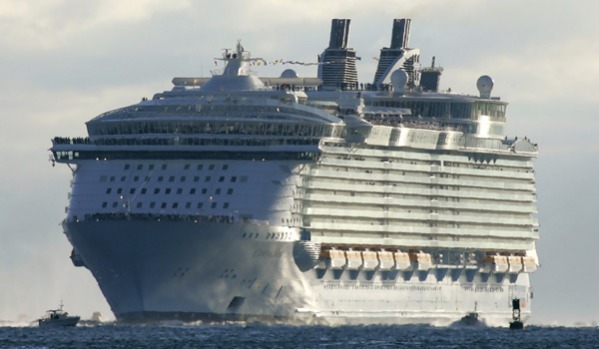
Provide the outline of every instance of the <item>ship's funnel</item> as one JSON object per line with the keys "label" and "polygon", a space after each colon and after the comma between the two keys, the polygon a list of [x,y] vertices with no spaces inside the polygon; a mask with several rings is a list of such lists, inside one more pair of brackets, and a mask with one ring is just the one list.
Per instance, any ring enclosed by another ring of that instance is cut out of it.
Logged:
{"label": "ship's funnel", "polygon": [[408,47],[410,30],[411,19],[402,18],[404,19],[394,19],[392,35],[391,44],[390,48],[395,49]]}
{"label": "ship's funnel", "polygon": [[418,84],[419,77],[417,73],[419,62],[419,50],[408,48],[411,19],[404,18],[400,19],[394,19],[393,24],[391,47],[382,47],[373,83],[374,89],[385,89],[392,84],[390,77],[393,72],[400,69],[406,72],[409,76],[408,87],[413,87]]}
{"label": "ship's funnel", "polygon": [[331,29],[329,47],[327,48],[338,49],[345,49],[347,48],[349,33],[350,19],[333,19]]}
{"label": "ship's funnel", "polygon": [[319,61],[318,76],[323,82],[320,88],[326,90],[340,90],[357,89],[358,85],[356,65],[356,51],[352,48],[348,48],[349,29],[350,19],[333,19],[332,22],[329,46],[318,58]]}

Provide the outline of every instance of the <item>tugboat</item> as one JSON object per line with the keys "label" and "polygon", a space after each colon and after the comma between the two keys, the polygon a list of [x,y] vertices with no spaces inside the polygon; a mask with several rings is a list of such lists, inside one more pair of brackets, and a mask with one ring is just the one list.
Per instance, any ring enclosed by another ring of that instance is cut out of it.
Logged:
{"label": "tugboat", "polygon": [[69,327],[76,326],[80,319],[80,316],[69,316],[68,313],[63,310],[63,304],[61,300],[60,309],[48,310],[45,316],[37,320],[40,327],[54,327],[58,326],[63,327]]}
{"label": "tugboat", "polygon": [[477,302],[475,302],[475,307],[473,312],[468,313],[459,320],[453,323],[451,327],[460,327],[464,326],[469,327],[486,327],[486,323],[483,320],[479,319],[479,315],[477,311]]}

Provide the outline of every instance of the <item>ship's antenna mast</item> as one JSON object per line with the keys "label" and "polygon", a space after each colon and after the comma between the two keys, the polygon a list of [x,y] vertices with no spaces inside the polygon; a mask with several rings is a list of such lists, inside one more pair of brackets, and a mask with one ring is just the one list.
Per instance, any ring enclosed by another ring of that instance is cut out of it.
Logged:
{"label": "ship's antenna mast", "polygon": [[248,75],[247,63],[256,61],[265,62],[265,60],[261,58],[250,58],[251,55],[249,51],[245,51],[244,47],[241,44],[241,40],[237,40],[236,50],[227,49],[223,49],[223,53],[222,58],[215,58],[215,60],[220,60],[226,62],[225,68],[222,75],[229,76],[233,76]]}

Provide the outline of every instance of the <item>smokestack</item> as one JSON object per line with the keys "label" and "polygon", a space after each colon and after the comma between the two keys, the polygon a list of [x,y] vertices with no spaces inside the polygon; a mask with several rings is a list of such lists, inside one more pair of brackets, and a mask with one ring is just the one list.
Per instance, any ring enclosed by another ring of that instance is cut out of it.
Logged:
{"label": "smokestack", "polygon": [[390,49],[406,48],[408,47],[409,41],[410,29],[411,19],[394,19],[391,44]]}
{"label": "smokestack", "polygon": [[348,40],[349,33],[350,19],[333,19],[331,27],[330,39],[329,48],[345,49],[347,48]]}

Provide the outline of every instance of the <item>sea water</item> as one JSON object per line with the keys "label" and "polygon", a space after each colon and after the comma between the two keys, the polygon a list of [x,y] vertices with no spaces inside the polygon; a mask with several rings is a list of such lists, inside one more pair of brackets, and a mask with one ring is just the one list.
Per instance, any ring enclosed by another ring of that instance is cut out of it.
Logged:
{"label": "sea water", "polygon": [[522,330],[511,330],[507,328],[449,327],[436,327],[420,325],[392,326],[288,326],[238,323],[238,324],[203,325],[198,324],[132,325],[107,324],[95,326],[80,326],[69,328],[40,328],[33,326],[22,326],[0,327],[0,348],[46,348],[50,349],[59,348],[520,348],[599,348],[599,329],[592,327],[545,327],[529,326]]}

